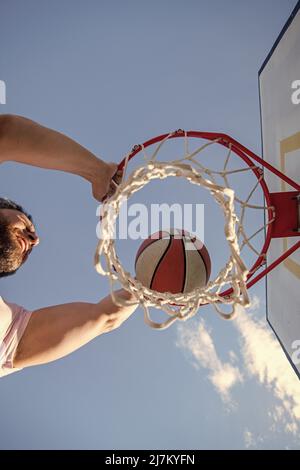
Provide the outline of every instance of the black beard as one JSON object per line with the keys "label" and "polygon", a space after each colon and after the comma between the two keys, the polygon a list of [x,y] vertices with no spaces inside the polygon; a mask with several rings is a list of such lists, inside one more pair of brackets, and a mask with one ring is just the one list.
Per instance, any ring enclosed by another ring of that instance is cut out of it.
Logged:
{"label": "black beard", "polygon": [[22,258],[21,258],[16,246],[16,243],[13,239],[10,232],[9,225],[4,217],[0,217],[0,277],[8,276],[14,274],[18,270],[22,263]]}

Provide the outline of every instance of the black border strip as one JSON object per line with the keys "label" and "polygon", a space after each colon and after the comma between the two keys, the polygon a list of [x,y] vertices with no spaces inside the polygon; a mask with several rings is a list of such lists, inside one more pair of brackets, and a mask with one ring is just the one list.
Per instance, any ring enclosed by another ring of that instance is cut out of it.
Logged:
{"label": "black border strip", "polygon": [[[300,8],[300,0],[299,0],[296,5],[275,42],[272,48],[260,69],[258,73],[259,104],[260,114],[261,141],[261,153],[264,159],[263,150],[263,138],[262,115],[262,106],[260,88],[260,76],[265,67],[271,58],[276,49],[277,46],[294,19]],[[290,355],[284,346],[279,337],[275,331],[269,319],[268,312],[268,276],[265,276],[266,303],[266,319],[278,341],[289,362],[300,380],[300,372],[296,366],[292,361]],[[266,215],[264,211],[264,221],[266,224]],[[266,227],[265,229],[265,237],[266,235]]]}
{"label": "black border strip", "polygon": [[291,24],[298,11],[300,8],[300,0],[298,0],[298,1],[291,14],[280,33],[275,42],[272,48],[263,63],[260,69],[259,70],[258,75],[260,75],[271,58],[274,52],[285,33]]}

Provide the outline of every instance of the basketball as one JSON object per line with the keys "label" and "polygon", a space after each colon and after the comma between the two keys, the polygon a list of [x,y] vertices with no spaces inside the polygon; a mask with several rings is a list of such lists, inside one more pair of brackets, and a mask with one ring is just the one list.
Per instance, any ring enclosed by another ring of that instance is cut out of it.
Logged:
{"label": "basketball", "polygon": [[207,283],[209,279],[211,271],[211,263],[208,251],[202,242],[193,235],[185,230],[177,229],[170,229],[157,232],[149,236],[140,246],[137,253],[135,262],[136,278],[146,287],[159,292],[182,293],[190,292],[195,289],[204,287]]}

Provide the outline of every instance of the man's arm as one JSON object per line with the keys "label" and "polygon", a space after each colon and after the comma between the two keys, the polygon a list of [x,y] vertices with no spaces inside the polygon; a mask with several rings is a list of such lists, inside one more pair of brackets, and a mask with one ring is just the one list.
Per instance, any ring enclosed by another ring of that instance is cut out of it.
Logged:
{"label": "man's arm", "polygon": [[35,166],[47,169],[53,169],[72,173],[80,176],[92,183],[94,197],[100,201],[108,191],[113,191],[114,187],[111,180],[117,169],[117,165],[112,163],[107,163],[98,158],[82,146],[66,136],[56,131],[47,128],[24,117],[12,115],[0,115],[0,162],[12,161]]}
{"label": "man's arm", "polygon": [[[85,303],[79,302],[43,308],[33,312],[19,344],[14,359],[13,364],[15,368],[20,368],[47,363],[63,357],[78,349],[96,337],[102,334],[113,330],[117,328],[134,312],[137,307],[136,303],[130,306],[120,307],[114,304],[110,295],[97,304]],[[116,292],[116,297],[128,300],[133,301],[131,294],[122,289]]]}

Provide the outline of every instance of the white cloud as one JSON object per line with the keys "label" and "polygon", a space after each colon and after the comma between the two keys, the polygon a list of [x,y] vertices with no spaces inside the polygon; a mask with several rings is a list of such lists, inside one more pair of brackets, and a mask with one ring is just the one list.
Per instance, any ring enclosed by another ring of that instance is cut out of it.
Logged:
{"label": "white cloud", "polygon": [[288,362],[278,342],[271,330],[264,322],[253,319],[248,313],[241,309],[233,323],[240,333],[241,350],[244,362],[248,375],[257,379],[259,383],[263,384],[269,389],[280,404],[275,406],[272,410],[273,420],[276,424],[279,422],[285,426],[286,432],[295,434],[299,431],[300,415],[300,382],[292,368]]}
{"label": "white cloud", "polygon": [[[178,344],[179,346],[183,347],[192,353],[194,359],[196,359],[196,365],[199,365],[208,370],[208,375],[210,380],[225,402],[231,402],[230,393],[231,388],[237,383],[243,381],[242,375],[239,369],[230,362],[223,362],[219,357],[216,351],[210,331],[206,327],[203,318],[199,323],[196,331],[188,327],[179,326],[180,336]],[[230,352],[232,363],[234,359],[234,353]]]}
{"label": "white cloud", "polygon": [[260,434],[255,435],[255,433],[246,428],[244,431],[244,440],[245,448],[248,449],[252,448],[253,449],[257,448],[258,446],[264,442],[264,437]]}
{"label": "white cloud", "polygon": [[272,434],[283,432],[295,438],[299,435],[300,427],[300,382],[285,356],[278,342],[269,326],[263,321],[256,318],[259,307],[259,300],[256,296],[253,300],[252,308],[247,310],[241,309],[232,323],[239,333],[238,338],[241,353],[239,359],[244,362],[243,374],[237,366],[238,358],[233,351],[228,352],[228,358],[225,362],[217,353],[212,333],[201,319],[197,327],[193,323],[193,328],[187,324],[179,326],[179,340],[178,345],[190,352],[197,366],[207,369],[209,379],[223,400],[227,402],[232,402],[232,392],[234,387],[246,381],[255,380],[271,393],[273,397],[266,411],[266,420],[268,424],[264,434],[259,433],[255,436],[254,432],[246,429],[244,433],[245,447],[254,447],[262,443]]}
{"label": "white cloud", "polygon": [[252,432],[247,429],[245,429],[244,434],[244,439],[246,449],[257,446]]}

